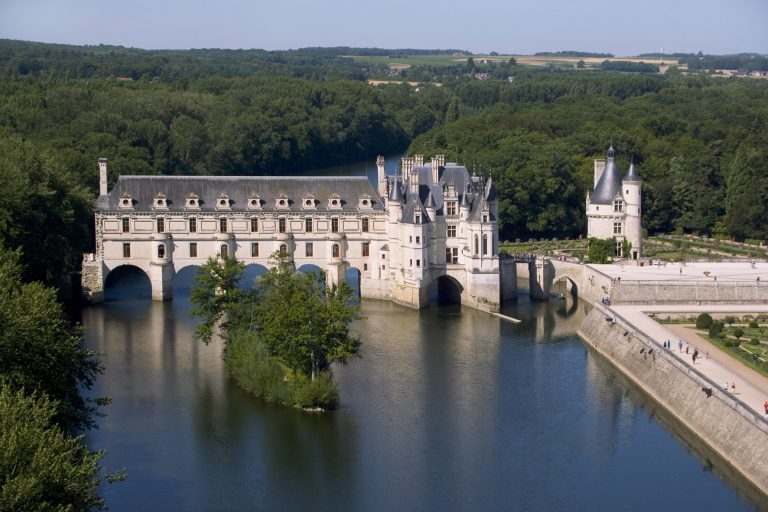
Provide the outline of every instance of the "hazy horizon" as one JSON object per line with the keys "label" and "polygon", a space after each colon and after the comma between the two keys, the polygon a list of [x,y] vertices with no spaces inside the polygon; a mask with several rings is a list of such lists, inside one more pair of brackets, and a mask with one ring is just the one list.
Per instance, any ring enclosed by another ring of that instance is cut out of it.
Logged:
{"label": "hazy horizon", "polygon": [[364,4],[354,0],[331,0],[322,4],[309,0],[285,0],[279,3],[242,0],[222,0],[216,3],[193,0],[136,0],[130,3],[109,0],[4,0],[0,6],[0,38],[48,43],[83,45],[111,45],[153,50],[201,49],[206,48],[284,50],[311,47],[356,47],[438,49],[461,49],[475,53],[528,54],[569,50],[630,56],[645,53],[694,53],[702,50],[705,54],[768,53],[768,3],[764,0],[734,0],[727,3],[716,0],[650,0],[632,5],[607,0],[514,2],[491,0],[469,3],[456,0],[419,0],[415,1],[395,0],[387,4]]}

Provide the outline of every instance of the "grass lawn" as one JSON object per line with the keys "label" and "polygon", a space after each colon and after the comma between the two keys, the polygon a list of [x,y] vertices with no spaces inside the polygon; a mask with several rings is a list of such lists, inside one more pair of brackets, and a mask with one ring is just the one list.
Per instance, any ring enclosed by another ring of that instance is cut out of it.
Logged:
{"label": "grass lawn", "polygon": [[[763,344],[757,345],[751,345],[750,343],[742,341],[738,347],[734,346],[725,346],[724,342],[717,338],[709,336],[707,332],[703,330],[695,330],[701,337],[707,340],[714,346],[725,353],[737,359],[747,366],[758,372],[762,375],[768,377],[768,346]],[[729,338],[730,341],[735,341],[735,338]]]}

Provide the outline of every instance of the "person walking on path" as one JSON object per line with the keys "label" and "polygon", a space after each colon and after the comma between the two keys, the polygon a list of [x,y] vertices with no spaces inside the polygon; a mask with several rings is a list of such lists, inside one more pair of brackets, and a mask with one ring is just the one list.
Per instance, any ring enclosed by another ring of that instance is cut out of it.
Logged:
{"label": "person walking on path", "polygon": [[735,383],[734,381],[731,385],[731,392],[734,396],[736,393],[736,388]]}
{"label": "person walking on path", "polygon": [[698,357],[698,350],[694,349],[694,351],[692,355],[692,361],[694,365],[695,365],[697,357]]}
{"label": "person walking on path", "polygon": [[768,415],[768,401],[766,401],[764,405],[766,415]]}
{"label": "person walking on path", "polygon": [[683,343],[681,339],[679,339],[678,344],[678,348],[680,353],[682,353],[682,351]]}

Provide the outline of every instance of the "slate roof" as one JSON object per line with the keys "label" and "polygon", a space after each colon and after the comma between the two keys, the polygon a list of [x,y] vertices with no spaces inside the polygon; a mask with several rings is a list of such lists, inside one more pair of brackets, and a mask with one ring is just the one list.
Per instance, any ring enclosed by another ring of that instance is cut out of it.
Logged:
{"label": "slate roof", "polygon": [[[197,194],[200,207],[193,211],[222,211],[216,208],[218,199],[222,194],[229,197],[230,207],[224,211],[314,211],[323,212],[346,211],[358,211],[359,199],[367,195],[372,205],[371,210],[384,210],[383,202],[367,177],[245,177],[213,176],[199,177],[177,176],[120,176],[110,193],[97,199],[96,206],[97,211],[126,211],[118,206],[120,198],[125,194],[130,195],[134,206],[132,211],[152,211],[155,197],[160,193],[166,197],[168,208],[162,211],[186,211],[186,199],[189,194]],[[306,210],[302,207],[305,194],[311,194],[315,200],[316,209]],[[261,210],[248,209],[248,204],[253,195],[258,195],[261,203]],[[338,194],[341,200],[341,209],[328,207],[331,194]],[[288,208],[276,208],[277,199],[284,195],[288,200]]]}
{"label": "slate roof", "polygon": [[638,174],[636,170],[634,162],[632,162],[626,175],[624,178],[624,181],[640,181],[639,175]]}
{"label": "slate roof", "polygon": [[590,202],[598,204],[612,204],[615,196],[620,192],[622,185],[622,175],[616,164],[613,156],[614,151],[612,146],[609,150],[606,166],[597,184],[590,197]]}

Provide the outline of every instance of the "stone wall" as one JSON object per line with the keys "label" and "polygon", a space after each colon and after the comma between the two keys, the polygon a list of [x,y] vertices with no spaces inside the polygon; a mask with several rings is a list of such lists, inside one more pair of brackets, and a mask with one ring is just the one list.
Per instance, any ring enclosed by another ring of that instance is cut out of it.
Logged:
{"label": "stone wall", "polygon": [[618,304],[705,304],[768,303],[768,283],[758,282],[751,283],[741,282],[701,282],[679,283],[664,281],[622,281],[612,285],[610,296],[613,303]]}
{"label": "stone wall", "polygon": [[[743,475],[765,494],[768,494],[768,421],[734,396],[722,390],[720,386],[689,365],[663,350],[646,335],[623,318],[597,304],[587,317],[579,330],[579,334],[589,347],[603,355],[699,438],[723,457],[726,462]],[[703,389],[713,390],[709,398]]]}
{"label": "stone wall", "polygon": [[104,274],[102,261],[95,259],[93,254],[86,254],[82,263],[81,282],[82,297],[85,302],[94,304],[103,302],[104,298],[104,281],[103,276]]}

